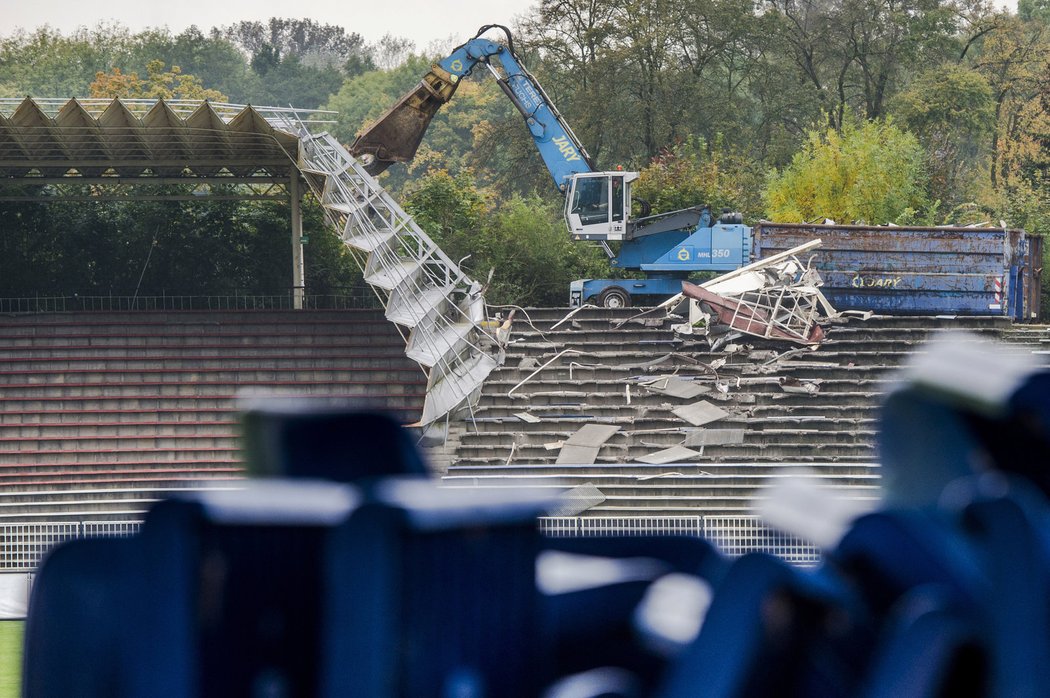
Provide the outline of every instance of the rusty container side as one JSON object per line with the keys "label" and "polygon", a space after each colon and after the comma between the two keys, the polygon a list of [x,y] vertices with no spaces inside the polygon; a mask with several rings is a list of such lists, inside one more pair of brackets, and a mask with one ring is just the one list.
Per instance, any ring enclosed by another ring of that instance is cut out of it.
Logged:
{"label": "rusty container side", "polygon": [[824,242],[813,254],[813,263],[826,282],[822,290],[835,307],[842,309],[870,310],[890,314],[955,314],[1008,316],[1018,320],[1030,317],[1033,267],[1028,261],[1032,251],[1024,231],[986,228],[861,226],[841,225],[778,224],[762,222],[755,227],[754,256],[762,259],[817,238]]}

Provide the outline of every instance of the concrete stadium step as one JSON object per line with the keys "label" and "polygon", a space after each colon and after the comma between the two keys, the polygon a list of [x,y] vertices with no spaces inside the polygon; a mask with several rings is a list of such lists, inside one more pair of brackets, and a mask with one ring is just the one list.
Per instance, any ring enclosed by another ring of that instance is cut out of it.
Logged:
{"label": "concrete stadium step", "polygon": [[117,446],[109,444],[103,447],[79,446],[74,449],[32,449],[0,451],[0,468],[28,465],[87,465],[104,463],[132,465],[144,462],[229,462],[240,457],[239,449],[228,447],[210,447],[199,444],[192,445],[182,444],[177,448],[172,445]]}
{"label": "concrete stadium step", "polygon": [[[503,478],[536,477],[554,478],[558,477],[589,478],[605,475],[613,477],[653,478],[661,476],[668,472],[668,466],[663,464],[626,463],[614,464],[569,464],[561,465],[516,461],[509,464],[491,464],[477,465],[453,464],[445,477],[498,477]],[[752,477],[780,477],[799,472],[811,473],[818,477],[836,477],[843,474],[852,477],[878,478],[880,466],[871,459],[847,464],[836,462],[784,462],[772,463],[760,462],[675,464],[674,472],[686,477],[703,477],[729,475],[736,475]]]}
{"label": "concrete stadium step", "polygon": [[122,487],[102,484],[98,487],[76,486],[69,488],[29,488],[24,491],[0,494],[0,520],[81,520],[103,514],[115,516],[141,517],[148,508],[165,497],[181,492],[191,492],[203,489],[237,489],[237,482],[221,482],[202,486],[179,482],[158,486],[136,487]]}
{"label": "concrete stadium step", "polygon": [[[73,397],[27,398],[0,398],[0,423],[75,423],[97,421],[101,419],[116,421],[137,419],[136,415],[156,414],[158,421],[190,421],[206,414],[224,415],[229,419],[236,419],[237,401],[234,396],[193,396],[187,397],[137,396],[124,398],[118,397],[86,398]],[[392,411],[404,423],[412,423],[418,417],[421,394],[392,396],[385,393],[359,394],[355,396],[333,393],[330,389],[314,392],[317,397],[333,397],[362,400],[366,404],[377,404],[380,408]],[[302,397],[305,391],[293,390],[286,394]]]}
{"label": "concrete stadium step", "polygon": [[54,409],[47,411],[40,409],[0,409],[0,428],[29,425],[46,426],[137,424],[135,425],[190,423],[206,424],[217,423],[236,424],[236,418],[232,410],[232,402],[220,407],[205,408],[188,406],[181,409],[95,409]]}
{"label": "concrete stadium step", "polygon": [[103,473],[147,471],[166,471],[192,476],[197,473],[205,474],[215,472],[243,473],[244,465],[237,454],[231,455],[229,451],[209,451],[205,457],[194,458],[191,454],[155,451],[150,455],[144,455],[140,452],[129,451],[115,456],[111,450],[97,453],[97,457],[79,462],[54,462],[50,463],[23,459],[8,463],[0,463],[0,477],[8,478],[41,472],[99,472]]}
{"label": "concrete stadium step", "polygon": [[317,396],[372,400],[394,407],[409,408],[420,403],[425,390],[417,383],[366,382],[362,381],[334,383],[323,381],[286,381],[280,382],[264,381],[168,383],[97,384],[7,385],[0,386],[0,393],[15,399],[108,399],[137,398],[140,394],[158,395],[163,398],[195,399],[215,397],[231,400],[240,392],[251,389],[273,396]]}
{"label": "concrete stadium step", "polygon": [[176,320],[160,323],[138,324],[133,322],[108,324],[91,321],[61,325],[39,325],[4,322],[0,318],[0,330],[6,341],[38,340],[48,338],[59,340],[64,339],[76,344],[93,344],[98,340],[118,338],[130,338],[141,344],[156,340],[184,338],[188,341],[213,342],[218,339],[240,341],[269,337],[285,340],[298,335],[316,335],[320,337],[341,337],[345,339],[355,332],[357,337],[367,337],[381,341],[388,341],[395,336],[389,329],[355,327],[347,322],[299,323],[279,326],[259,321],[233,324],[217,323],[185,324]]}
{"label": "concrete stadium step", "polygon": [[335,361],[357,368],[369,370],[411,368],[415,365],[403,357],[391,356],[389,349],[378,347],[370,351],[348,350],[338,347],[300,347],[271,350],[249,347],[242,349],[218,346],[207,350],[185,349],[173,353],[172,349],[135,351],[124,347],[109,349],[87,348],[73,353],[51,348],[45,350],[29,351],[22,349],[0,349],[0,370],[29,370],[45,366],[53,370],[88,369],[100,370],[113,369],[186,368],[193,367],[216,368],[244,365],[250,363],[258,367],[289,365],[321,365]]}
{"label": "concrete stadium step", "polygon": [[[700,475],[683,475],[674,471],[668,471],[658,475],[646,477],[600,474],[592,476],[473,476],[447,475],[442,478],[442,485],[449,487],[484,487],[488,488],[525,487],[546,487],[566,490],[586,484],[595,486],[604,494],[636,491],[669,495],[679,491],[708,491],[713,494],[722,492],[751,491],[769,486],[788,475],[724,475],[720,474]],[[859,476],[842,475],[821,479],[822,486],[829,488],[849,487],[879,489],[880,481],[877,475]]]}
{"label": "concrete stadium step", "polygon": [[146,433],[160,437],[177,436],[199,436],[236,435],[238,425],[236,420],[227,417],[221,420],[165,422],[154,420],[127,422],[92,423],[88,422],[48,424],[5,424],[0,421],[0,440],[36,439],[41,441],[63,438],[108,438],[131,437]]}
{"label": "concrete stadium step", "polygon": [[9,477],[5,474],[0,474],[0,500],[19,491],[39,491],[42,487],[67,489],[72,488],[124,487],[133,486],[167,487],[241,485],[244,480],[244,474],[235,469],[223,470],[215,468],[189,473],[172,470],[139,470],[126,468],[114,471],[70,471],[64,470],[42,471],[21,474],[16,477]]}
{"label": "concrete stadium step", "polygon": [[205,460],[169,460],[143,461],[132,463],[120,463],[113,461],[98,461],[90,463],[67,463],[61,464],[29,463],[7,464],[0,466],[0,480],[4,483],[12,483],[28,478],[39,478],[46,475],[88,477],[100,477],[127,476],[141,474],[161,474],[169,476],[176,476],[180,479],[192,478],[196,476],[207,477],[226,475],[239,479],[244,476],[244,465],[238,460],[209,459]]}
{"label": "concrete stadium step", "polygon": [[[56,385],[73,383],[88,384],[139,384],[196,382],[225,383],[250,383],[314,381],[350,383],[361,377],[361,371],[351,367],[323,365],[317,367],[292,365],[273,367],[246,364],[236,368],[168,368],[160,367],[152,369],[68,369],[51,372],[44,367],[38,369],[17,371],[0,369],[0,385],[18,386],[27,384]],[[378,380],[405,383],[418,382],[420,371],[414,368],[396,368],[391,370],[375,371],[364,369],[371,379],[357,382],[373,383]]]}
{"label": "concrete stadium step", "polygon": [[285,333],[269,332],[212,334],[204,333],[185,334],[176,331],[168,332],[161,328],[148,335],[142,334],[112,333],[47,334],[33,335],[11,333],[0,324],[0,350],[40,351],[91,350],[133,351],[152,350],[206,349],[222,345],[236,351],[245,348],[318,347],[337,347],[363,351],[373,349],[404,349],[404,340],[397,334],[362,333],[355,335],[353,329],[337,332],[317,332],[306,334],[290,331]]}
{"label": "concrete stadium step", "polygon": [[[613,496],[589,513],[678,514],[712,510],[752,514],[748,500],[759,487],[757,479],[789,461],[807,465],[850,496],[867,497],[878,490],[879,475],[875,449],[879,405],[885,392],[894,384],[896,368],[924,349],[924,342],[941,329],[966,329],[985,339],[1005,340],[1013,329],[1008,320],[984,318],[878,318],[829,325],[824,343],[813,352],[746,337],[735,340],[746,349],[733,354],[708,351],[706,343],[674,338],[667,322],[626,322],[637,309],[611,311],[586,309],[552,330],[551,326],[565,318],[566,310],[526,310],[533,325],[516,323],[505,367],[491,376],[475,414],[476,423],[463,429],[445,475],[486,486],[507,486],[522,462],[521,474],[531,482],[553,487],[590,480],[607,485]],[[731,414],[706,427],[743,429],[743,442],[700,447],[694,463],[671,463],[643,472],[636,458],[682,442],[689,427],[669,411],[672,407],[706,399]],[[557,450],[547,450],[543,444],[560,441],[587,423],[614,423],[622,429],[601,447],[595,464],[576,467],[556,464]],[[672,373],[712,388],[717,378],[699,366],[685,367],[687,356],[704,365],[718,360],[717,380],[730,385],[726,396],[708,392],[686,401],[651,393],[634,379]],[[1024,328],[1013,343],[1001,346],[1003,355],[1037,352],[1050,333]],[[786,392],[779,383],[785,378],[819,382],[818,392],[810,394]],[[672,353],[675,362],[647,368],[644,362]],[[513,415],[526,412],[541,420],[537,423],[524,422]],[[647,477],[668,482],[633,482]]]}
{"label": "concrete stadium step", "polygon": [[76,397],[26,398],[0,395],[0,412],[11,414],[54,413],[70,412],[76,414],[98,412],[141,411],[169,411],[180,412],[197,409],[204,411],[213,410],[232,410],[235,405],[236,396],[219,394],[187,398],[150,394],[145,391],[138,391],[133,396],[107,396],[87,398]]}
{"label": "concrete stadium step", "polygon": [[196,326],[209,328],[247,326],[278,328],[292,326],[317,326],[352,323],[363,325],[368,323],[383,324],[383,311],[378,309],[314,310],[286,310],[181,310],[115,311],[74,311],[39,313],[11,313],[0,317],[0,325],[27,326],[38,328],[42,331],[57,327],[71,327],[101,326],[121,327]]}
{"label": "concrete stadium step", "polygon": [[39,454],[58,454],[115,448],[135,450],[145,449],[162,450],[186,450],[217,449],[236,452],[240,445],[238,437],[228,430],[218,433],[202,433],[190,427],[186,433],[167,434],[141,431],[131,435],[85,435],[32,437],[26,438],[9,436],[0,442],[0,458],[18,454],[32,455]]}
{"label": "concrete stadium step", "polygon": [[[695,458],[692,462],[703,463],[722,461],[752,462],[757,461],[780,463],[786,458],[799,462],[866,462],[875,457],[875,444],[859,440],[854,443],[837,444],[819,443],[775,442],[749,443],[719,446],[705,446],[701,455]],[[514,448],[507,446],[462,446],[453,464],[485,464],[495,462],[506,462],[518,458],[531,462],[554,464],[557,459],[557,452],[546,451],[541,447],[524,445]],[[652,448],[640,448],[614,444],[603,446],[594,462],[605,464],[615,464],[633,462],[642,455],[660,449]],[[679,464],[668,464],[675,467]]]}
{"label": "concrete stadium step", "polygon": [[[731,455],[735,457],[754,457],[766,460],[777,460],[793,451],[807,456],[821,449],[827,454],[833,449],[837,455],[854,454],[872,458],[877,433],[873,432],[843,431],[812,432],[808,440],[786,432],[745,432],[744,441],[740,443],[698,446],[691,448],[699,454],[693,458],[708,461]],[[558,449],[553,451],[524,438],[509,444],[504,440],[483,440],[479,438],[461,444],[458,453],[460,459],[479,458],[518,458],[536,462],[552,462],[558,457]],[[636,436],[605,443],[596,456],[606,462],[613,460],[620,462],[638,462],[650,454],[683,444],[683,434],[655,434],[647,436]],[[779,449],[785,453],[776,455]]]}

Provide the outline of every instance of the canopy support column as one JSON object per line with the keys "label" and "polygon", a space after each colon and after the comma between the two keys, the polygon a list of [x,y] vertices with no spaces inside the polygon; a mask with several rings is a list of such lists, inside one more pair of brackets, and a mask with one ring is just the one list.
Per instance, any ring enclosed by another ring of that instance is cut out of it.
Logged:
{"label": "canopy support column", "polygon": [[301,195],[299,171],[293,168],[289,188],[291,209],[293,297],[293,308],[299,310],[303,308],[305,292],[305,272],[302,233]]}

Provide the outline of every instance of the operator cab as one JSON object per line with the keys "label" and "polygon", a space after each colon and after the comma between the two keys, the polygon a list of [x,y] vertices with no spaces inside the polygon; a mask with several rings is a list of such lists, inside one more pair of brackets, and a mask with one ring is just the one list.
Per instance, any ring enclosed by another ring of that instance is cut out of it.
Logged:
{"label": "operator cab", "polygon": [[631,197],[630,193],[631,185],[639,176],[637,172],[613,172],[579,173],[571,175],[565,206],[565,220],[573,240],[606,240],[619,241],[624,239],[630,214]]}

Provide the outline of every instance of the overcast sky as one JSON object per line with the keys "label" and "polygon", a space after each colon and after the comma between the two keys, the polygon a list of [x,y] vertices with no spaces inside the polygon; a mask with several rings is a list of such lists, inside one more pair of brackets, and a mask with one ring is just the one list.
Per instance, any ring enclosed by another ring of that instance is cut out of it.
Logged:
{"label": "overcast sky", "polygon": [[110,0],[95,3],[88,0],[0,0],[0,35],[9,35],[18,27],[31,30],[47,23],[67,34],[79,26],[93,26],[102,21],[118,21],[135,31],[152,26],[166,26],[176,34],[194,23],[203,30],[244,20],[265,20],[271,17],[309,18],[321,23],[334,24],[361,35],[370,43],[388,33],[408,38],[423,50],[433,41],[443,41],[451,37],[458,42],[471,37],[480,26],[492,23],[510,25],[515,17],[533,5],[535,0],[485,0],[481,3],[449,0],[255,0],[248,2],[232,0]]}
{"label": "overcast sky", "polygon": [[[47,23],[67,34],[79,26],[93,26],[102,21],[118,21],[136,31],[151,26],[166,26],[176,34],[194,23],[203,30],[244,20],[265,20],[271,17],[309,18],[322,23],[338,25],[350,32],[358,32],[369,42],[374,42],[387,33],[412,39],[418,49],[426,49],[431,42],[454,39],[457,43],[472,36],[480,25],[493,23],[511,25],[515,17],[526,11],[537,0],[487,0],[474,2],[449,0],[255,0],[248,2],[233,0],[107,0],[98,3],[87,0],[0,0],[0,35],[9,35],[18,27],[31,30]],[[995,0],[997,5],[1016,8],[1016,0]]]}

